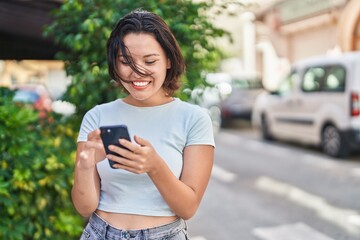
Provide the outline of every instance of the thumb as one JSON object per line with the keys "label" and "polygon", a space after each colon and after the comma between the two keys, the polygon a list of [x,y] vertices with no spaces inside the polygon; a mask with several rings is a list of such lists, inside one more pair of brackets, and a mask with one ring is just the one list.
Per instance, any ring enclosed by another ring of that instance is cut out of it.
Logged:
{"label": "thumb", "polygon": [[145,146],[150,145],[148,141],[136,135],[134,137],[135,142],[139,144],[141,146]]}

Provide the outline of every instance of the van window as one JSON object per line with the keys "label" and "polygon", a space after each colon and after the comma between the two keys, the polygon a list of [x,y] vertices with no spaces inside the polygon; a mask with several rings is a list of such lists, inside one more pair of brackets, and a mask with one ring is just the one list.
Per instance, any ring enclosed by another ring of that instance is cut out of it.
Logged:
{"label": "van window", "polygon": [[327,74],[327,76],[325,80],[323,90],[326,91],[332,91],[341,92],[345,90],[346,71],[344,67],[339,65],[335,65],[337,66],[332,66],[328,67]]}
{"label": "van window", "polygon": [[326,71],[325,70],[323,67],[313,67],[308,69],[307,69],[304,75],[304,78],[302,82],[302,87],[303,91],[308,92],[314,92],[321,91],[321,86],[325,76]]}
{"label": "van window", "polygon": [[345,90],[346,75],[346,71],[344,67],[340,65],[329,65],[327,66],[321,66],[313,67],[309,68],[305,71],[301,87],[304,92],[341,92]]}

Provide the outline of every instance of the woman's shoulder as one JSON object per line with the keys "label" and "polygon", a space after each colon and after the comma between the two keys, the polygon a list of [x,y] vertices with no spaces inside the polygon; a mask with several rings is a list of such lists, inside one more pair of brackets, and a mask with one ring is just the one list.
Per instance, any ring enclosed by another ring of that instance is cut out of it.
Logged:
{"label": "woman's shoulder", "polygon": [[178,104],[178,108],[189,113],[202,114],[206,114],[206,109],[203,108],[198,105],[195,104],[190,102],[187,102],[177,98],[176,101],[177,99]]}
{"label": "woman's shoulder", "polygon": [[98,104],[94,106],[90,109],[89,108],[89,112],[92,111],[103,111],[110,110],[110,111],[114,109],[115,108],[119,107],[121,104],[118,103],[122,101],[120,99],[116,99],[116,100],[109,102]]}
{"label": "woman's shoulder", "polygon": [[211,121],[210,118],[208,111],[204,108],[200,106],[190,102],[183,101],[179,99],[178,102],[177,106],[179,106],[173,111],[176,111],[176,116],[182,115],[181,116],[185,118],[187,118],[191,122],[206,121],[204,122]]}
{"label": "woman's shoulder", "polygon": [[199,110],[200,107],[197,105],[193,104],[193,103],[182,100],[179,98],[175,98],[175,100],[177,103],[178,107],[179,107],[191,110]]}
{"label": "woman's shoulder", "polygon": [[113,101],[96,105],[91,108],[85,113],[84,118],[87,119],[91,118],[95,119],[99,119],[101,115],[108,114],[114,112],[118,104],[116,103],[120,100],[115,100]]}

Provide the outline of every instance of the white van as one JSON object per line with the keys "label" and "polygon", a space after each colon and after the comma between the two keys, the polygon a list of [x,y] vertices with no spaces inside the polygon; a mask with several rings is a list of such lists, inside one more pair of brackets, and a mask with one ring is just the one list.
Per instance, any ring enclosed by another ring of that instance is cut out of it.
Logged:
{"label": "white van", "polygon": [[253,125],[260,128],[264,139],[276,139],[297,142],[312,145],[320,146],[326,154],[337,158],[345,157],[354,150],[360,150],[360,104],[359,100],[360,92],[360,51],[331,56],[319,56],[297,62],[293,65],[290,73],[280,85],[277,91],[267,93],[260,95],[257,99],[253,110],[252,121]]}

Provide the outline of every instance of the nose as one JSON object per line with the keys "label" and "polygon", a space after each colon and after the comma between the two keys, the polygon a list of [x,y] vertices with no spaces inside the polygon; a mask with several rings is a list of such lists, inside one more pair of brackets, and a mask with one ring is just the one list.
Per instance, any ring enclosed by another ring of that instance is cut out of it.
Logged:
{"label": "nose", "polygon": [[133,78],[137,79],[144,78],[144,77],[149,75],[152,73],[149,70],[139,64],[136,64],[136,69],[139,71],[134,71],[132,68],[131,74]]}
{"label": "nose", "polygon": [[137,72],[133,70],[132,71],[132,76],[135,78],[141,78],[142,76]]}

